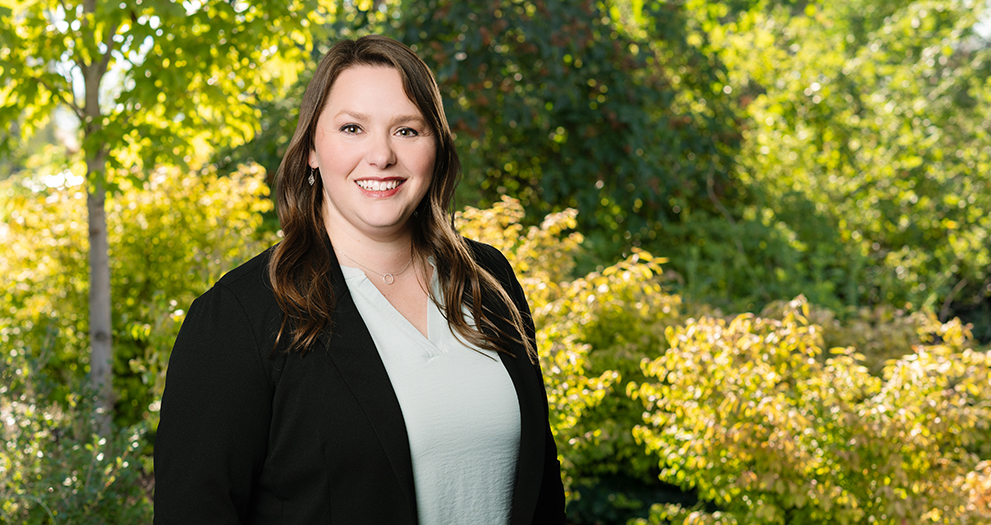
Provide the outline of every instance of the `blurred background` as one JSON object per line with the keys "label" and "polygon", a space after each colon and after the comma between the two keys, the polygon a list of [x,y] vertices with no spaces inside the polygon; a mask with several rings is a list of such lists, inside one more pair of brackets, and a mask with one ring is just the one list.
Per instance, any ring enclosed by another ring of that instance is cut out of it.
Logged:
{"label": "blurred background", "polygon": [[991,523],[991,53],[984,1],[646,0],[241,0],[0,1],[0,464],[0,523],[150,523],[154,478],[151,456],[169,351],[190,302],[227,271],[280,239],[271,193],[273,177],[296,124],[301,96],[319,58],[338,40],[378,32],[411,46],[435,72],[464,167],[456,203],[462,233],[498,246],[512,260],[531,301],[573,523]]}

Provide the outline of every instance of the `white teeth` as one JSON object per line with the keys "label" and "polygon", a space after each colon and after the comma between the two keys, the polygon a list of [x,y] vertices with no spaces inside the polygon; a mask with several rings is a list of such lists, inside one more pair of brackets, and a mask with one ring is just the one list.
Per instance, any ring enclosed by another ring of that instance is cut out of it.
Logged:
{"label": "white teeth", "polygon": [[367,180],[360,180],[355,182],[362,188],[368,191],[388,191],[394,189],[400,185],[400,181],[396,180],[383,181]]}

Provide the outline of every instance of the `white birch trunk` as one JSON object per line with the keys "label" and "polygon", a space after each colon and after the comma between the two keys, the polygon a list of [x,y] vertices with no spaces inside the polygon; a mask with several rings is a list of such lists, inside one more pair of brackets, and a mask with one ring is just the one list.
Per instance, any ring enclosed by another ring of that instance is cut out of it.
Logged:
{"label": "white birch trunk", "polygon": [[[108,234],[106,212],[106,173],[107,151],[105,145],[83,140],[87,167],[90,281],[89,300],[90,362],[90,385],[97,394],[97,419],[99,432],[105,437],[109,434],[114,410],[115,396],[113,386],[112,312]],[[89,63],[80,60],[79,65],[83,74],[85,103],[83,129],[86,137],[103,127],[99,96],[99,88],[108,68],[113,42],[111,38],[116,28],[111,28],[105,35],[106,48],[102,56],[93,57]],[[96,0],[85,0],[83,7],[85,13],[95,13],[97,6]]]}
{"label": "white birch trunk", "polygon": [[[90,276],[89,305],[89,326],[91,350],[90,355],[90,385],[98,395],[97,406],[98,427],[102,435],[109,433],[115,399],[112,380],[113,374],[111,299],[108,234],[105,205],[106,193],[101,179],[103,166],[92,166],[90,159],[87,162],[91,180],[96,179],[90,186],[87,201],[89,228],[89,254]],[[92,164],[101,163],[100,155]]]}

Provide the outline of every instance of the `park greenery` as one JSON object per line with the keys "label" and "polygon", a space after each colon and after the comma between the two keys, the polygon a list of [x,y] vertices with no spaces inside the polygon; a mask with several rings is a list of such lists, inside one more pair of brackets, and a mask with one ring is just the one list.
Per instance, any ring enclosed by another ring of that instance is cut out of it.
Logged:
{"label": "park greenery", "polygon": [[[531,302],[572,524],[653,524],[978,524],[991,522],[991,64],[985,5],[978,1],[654,0],[446,0],[73,2],[0,0],[0,457],[0,523],[150,523],[154,478],[152,452],[169,351],[190,302],[228,270],[279,240],[269,186],[295,124],[299,98],[319,57],[334,40],[377,31],[413,46],[435,70],[464,166],[455,222],[463,235],[490,243],[508,255]],[[109,332],[105,351],[96,352],[95,325]]]}

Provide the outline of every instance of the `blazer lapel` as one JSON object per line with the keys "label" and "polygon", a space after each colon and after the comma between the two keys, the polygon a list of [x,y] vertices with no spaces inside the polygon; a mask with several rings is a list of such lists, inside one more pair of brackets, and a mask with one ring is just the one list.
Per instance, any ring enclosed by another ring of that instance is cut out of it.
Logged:
{"label": "blazer lapel", "polygon": [[416,522],[417,515],[413,473],[407,433],[401,409],[386,370],[369,332],[354,303],[333,251],[328,242],[332,262],[331,283],[335,298],[333,324],[330,335],[326,331],[317,338],[332,363],[338,368],[348,387],[357,399],[383,447],[407,499],[411,515]]}

